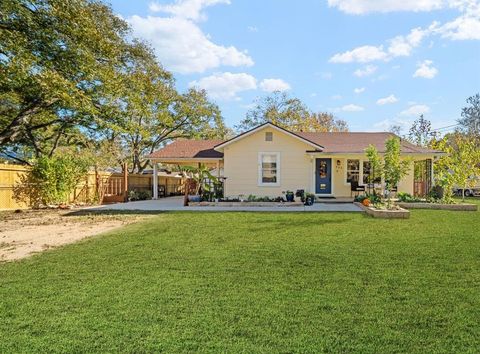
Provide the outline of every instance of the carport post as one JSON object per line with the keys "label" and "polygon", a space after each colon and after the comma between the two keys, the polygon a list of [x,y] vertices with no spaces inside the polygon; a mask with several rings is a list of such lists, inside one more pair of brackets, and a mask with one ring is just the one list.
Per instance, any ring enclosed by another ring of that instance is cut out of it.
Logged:
{"label": "carport post", "polygon": [[154,200],[158,199],[158,178],[157,163],[155,162],[153,162],[153,174],[152,178],[153,178],[152,182],[153,188],[152,199]]}

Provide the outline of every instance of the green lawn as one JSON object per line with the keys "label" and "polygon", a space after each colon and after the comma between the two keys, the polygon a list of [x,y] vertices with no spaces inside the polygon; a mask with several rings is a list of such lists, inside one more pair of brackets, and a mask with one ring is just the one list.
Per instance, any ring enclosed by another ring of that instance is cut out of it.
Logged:
{"label": "green lawn", "polygon": [[410,220],[378,220],[352,213],[165,213],[113,233],[42,254],[19,262],[0,265],[0,352],[207,352],[446,352],[477,352],[480,347],[480,212],[413,211]]}

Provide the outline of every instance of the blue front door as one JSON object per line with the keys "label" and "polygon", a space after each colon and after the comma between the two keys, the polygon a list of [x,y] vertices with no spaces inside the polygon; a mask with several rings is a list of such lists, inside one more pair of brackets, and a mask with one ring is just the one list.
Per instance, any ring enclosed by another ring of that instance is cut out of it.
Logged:
{"label": "blue front door", "polygon": [[316,180],[316,194],[331,194],[331,159],[316,159],[316,168],[315,172]]}

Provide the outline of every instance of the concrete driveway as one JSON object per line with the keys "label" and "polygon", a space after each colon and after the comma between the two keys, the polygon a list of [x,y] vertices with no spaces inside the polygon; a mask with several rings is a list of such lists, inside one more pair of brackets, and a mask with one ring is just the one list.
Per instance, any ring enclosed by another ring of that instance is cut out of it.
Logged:
{"label": "concrete driveway", "polygon": [[98,210],[141,211],[252,211],[285,212],[360,212],[363,211],[352,203],[316,203],[312,206],[288,207],[283,206],[273,207],[215,207],[211,206],[199,207],[183,207],[183,197],[169,197],[156,200],[150,200],[106,205],[90,208],[94,210]]}

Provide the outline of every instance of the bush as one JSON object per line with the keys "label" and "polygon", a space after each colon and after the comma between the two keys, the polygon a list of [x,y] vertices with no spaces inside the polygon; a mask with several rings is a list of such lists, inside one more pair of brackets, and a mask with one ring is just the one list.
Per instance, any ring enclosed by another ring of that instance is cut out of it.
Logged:
{"label": "bush", "polygon": [[33,207],[37,207],[43,205],[56,205],[69,202],[69,198],[82,177],[85,177],[88,172],[89,164],[89,160],[76,156],[66,154],[66,155],[51,157],[42,157],[34,161],[32,169],[28,173],[22,180],[21,184],[15,188],[15,198],[29,204]]}
{"label": "bush", "polygon": [[420,199],[415,197],[408,193],[404,192],[398,192],[397,195],[399,201],[401,202],[405,202],[409,203],[418,202],[422,200]]}
{"label": "bush", "polygon": [[136,191],[138,190],[130,190],[128,194],[128,200],[131,201],[136,201],[147,200],[152,198],[152,195],[150,191],[142,190]]}

